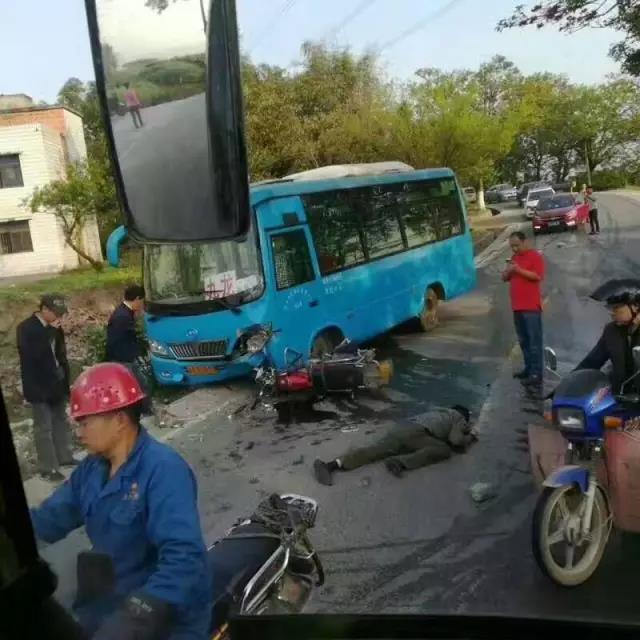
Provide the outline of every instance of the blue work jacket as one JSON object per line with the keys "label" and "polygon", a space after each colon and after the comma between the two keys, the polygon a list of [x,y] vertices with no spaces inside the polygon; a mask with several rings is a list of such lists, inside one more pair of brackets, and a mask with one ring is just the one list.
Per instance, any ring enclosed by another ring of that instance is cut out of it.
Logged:
{"label": "blue work jacket", "polygon": [[107,554],[112,558],[116,581],[116,602],[135,592],[149,595],[174,605],[176,613],[176,626],[171,638],[205,638],[210,617],[212,585],[197,507],[197,488],[194,474],[180,455],[168,446],[157,441],[141,428],[135,447],[124,464],[110,480],[108,462],[99,456],[89,456],[76,468],[68,480],[61,486],[37,509],[32,510],[32,519],[37,538],[52,543],[63,538],[73,530],[84,525],[95,552]]}

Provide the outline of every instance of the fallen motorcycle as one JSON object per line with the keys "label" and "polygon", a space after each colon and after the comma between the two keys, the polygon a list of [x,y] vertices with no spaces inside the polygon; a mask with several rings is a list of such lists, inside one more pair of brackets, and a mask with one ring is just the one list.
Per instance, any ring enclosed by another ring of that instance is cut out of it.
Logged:
{"label": "fallen motorcycle", "polygon": [[313,499],[293,494],[281,495],[274,494],[262,501],[252,516],[239,522],[227,532],[226,536],[209,548],[208,556],[214,579],[211,632],[214,639],[221,640],[228,637],[228,621],[231,616],[245,614],[249,615],[299,613],[304,609],[315,587],[323,585],[325,577],[323,566],[307,534],[315,524],[319,506]]}
{"label": "fallen motorcycle", "polygon": [[283,371],[278,370],[270,353],[269,346],[272,339],[277,332],[268,326],[260,325],[244,333],[244,349],[249,353],[262,354],[261,363],[255,370],[255,379],[258,389],[252,408],[256,407],[260,402],[274,406],[280,416],[291,409],[291,404],[304,404],[308,406],[332,393],[353,393],[357,390],[370,390],[377,389],[389,383],[393,370],[391,361],[377,361],[375,349],[361,349],[347,339],[343,340],[333,351],[318,358],[313,358],[305,365],[302,354],[290,348],[285,348],[285,359],[288,367]]}
{"label": "fallen motorcycle", "polygon": [[[633,354],[636,373],[623,384],[619,394],[612,393],[608,377],[599,370],[575,370],[562,380],[552,394],[551,422],[564,438],[565,465],[551,471],[547,476],[533,516],[532,539],[534,557],[544,574],[557,584],[568,588],[582,584],[593,575],[601,561],[613,526],[623,531],[640,532],[640,492],[636,477],[640,455],[640,394],[632,390],[632,381],[640,375],[640,347],[634,347]],[[555,372],[557,364],[555,353],[547,347],[545,354],[548,369]]]}

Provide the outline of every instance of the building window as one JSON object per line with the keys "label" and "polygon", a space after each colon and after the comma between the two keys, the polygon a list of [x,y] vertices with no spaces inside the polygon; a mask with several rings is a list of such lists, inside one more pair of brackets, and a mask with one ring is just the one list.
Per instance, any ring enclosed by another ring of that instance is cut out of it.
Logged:
{"label": "building window", "polygon": [[277,287],[278,291],[311,281],[315,278],[308,245],[303,229],[290,232],[273,235],[271,240]]}
{"label": "building window", "polygon": [[16,222],[0,224],[0,255],[5,254],[11,254],[27,252],[32,252],[33,248],[30,230],[28,221]]}
{"label": "building window", "polygon": [[20,187],[24,186],[20,163],[20,159],[18,154],[12,154],[10,155],[0,155],[0,189],[5,188]]}

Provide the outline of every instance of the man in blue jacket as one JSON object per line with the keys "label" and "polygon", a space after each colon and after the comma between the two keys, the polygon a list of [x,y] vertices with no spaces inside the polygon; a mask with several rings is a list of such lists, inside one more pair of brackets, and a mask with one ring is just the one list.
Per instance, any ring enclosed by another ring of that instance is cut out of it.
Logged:
{"label": "man in blue jacket", "polygon": [[73,610],[87,633],[96,640],[148,640],[160,638],[175,640],[206,640],[210,620],[212,583],[198,515],[196,481],[188,465],[174,450],[152,438],[139,424],[140,406],[144,393],[132,372],[121,364],[105,363],[92,367],[81,374],[72,387],[70,401],[72,417],[78,422],[78,436],[90,454],[74,471],[66,483],[38,508],[31,512],[36,536],[45,542],[56,542],[84,524],[93,549],[80,555],[78,561],[78,591]]}

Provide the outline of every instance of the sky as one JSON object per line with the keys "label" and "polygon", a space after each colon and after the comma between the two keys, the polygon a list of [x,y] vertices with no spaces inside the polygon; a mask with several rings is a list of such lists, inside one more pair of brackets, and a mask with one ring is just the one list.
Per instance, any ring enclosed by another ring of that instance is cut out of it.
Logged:
{"label": "sky", "polygon": [[[390,78],[409,80],[419,67],[435,67],[445,69],[476,68],[496,54],[505,55],[525,73],[544,71],[567,74],[574,83],[594,83],[604,80],[607,74],[619,72],[619,65],[607,56],[609,47],[619,39],[619,34],[606,30],[585,30],[571,35],[559,33],[555,28],[515,30],[499,33],[495,31],[496,22],[525,0],[236,0],[242,45],[255,62],[275,64],[294,70],[300,59],[300,46],[306,40],[324,39],[334,44],[348,46],[357,53],[377,48],[384,69]],[[0,78],[0,93],[27,93],[37,100],[53,102],[59,89],[70,76],[90,81],[93,75],[83,0],[22,0],[3,3],[0,27],[0,58],[3,62]],[[160,17],[143,7],[145,0],[96,0],[110,19],[110,27],[120,29],[119,57],[127,47],[130,57],[166,42],[175,43],[177,50],[198,38],[201,23],[198,0],[178,0]]]}

